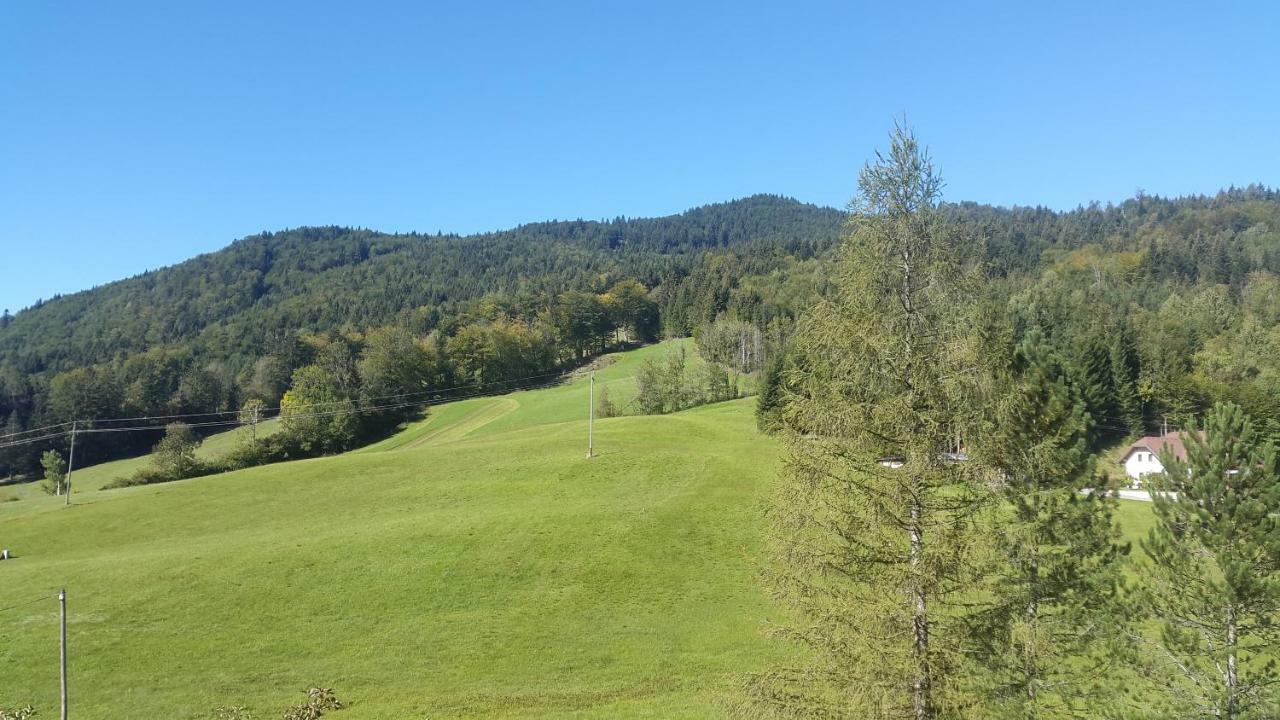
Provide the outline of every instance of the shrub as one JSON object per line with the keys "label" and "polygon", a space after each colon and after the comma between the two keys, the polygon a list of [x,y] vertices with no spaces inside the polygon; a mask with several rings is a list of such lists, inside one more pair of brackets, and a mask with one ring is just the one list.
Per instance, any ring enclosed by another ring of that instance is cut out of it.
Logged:
{"label": "shrub", "polygon": [[596,413],[599,417],[604,418],[615,417],[618,413],[617,408],[610,398],[608,391],[607,386],[602,386],[598,397]]}
{"label": "shrub", "polygon": [[153,449],[153,465],[157,474],[171,480],[181,479],[201,474],[202,465],[195,456],[195,452],[200,443],[189,424],[182,423],[171,423],[166,428],[166,434]]}
{"label": "shrub", "polygon": [[219,470],[225,471],[242,469],[284,460],[290,457],[288,436],[277,435],[260,438],[255,441],[238,443],[231,451],[221,458]]}
{"label": "shrub", "polygon": [[322,717],[325,711],[343,709],[343,703],[338,700],[332,689],[317,687],[311,687],[306,692],[308,696],[306,702],[288,709],[282,714],[282,720],[317,720]]}
{"label": "shrub", "polygon": [[157,467],[152,466],[140,468],[131,475],[114,479],[104,485],[102,489],[114,489],[174,481],[182,478],[171,475]]}
{"label": "shrub", "polygon": [[29,704],[20,708],[8,709],[0,708],[0,720],[28,720],[37,716],[37,711]]}
{"label": "shrub", "polygon": [[41,461],[45,478],[42,484],[42,489],[48,494],[62,494],[66,473],[66,463],[62,458],[60,454],[53,450],[48,450],[42,456]]}
{"label": "shrub", "polygon": [[651,357],[644,360],[637,369],[636,378],[637,389],[636,404],[641,414],[659,414],[673,412],[701,405],[729,400],[738,396],[738,386],[723,367],[710,362],[690,371],[684,349],[680,348],[661,359]]}

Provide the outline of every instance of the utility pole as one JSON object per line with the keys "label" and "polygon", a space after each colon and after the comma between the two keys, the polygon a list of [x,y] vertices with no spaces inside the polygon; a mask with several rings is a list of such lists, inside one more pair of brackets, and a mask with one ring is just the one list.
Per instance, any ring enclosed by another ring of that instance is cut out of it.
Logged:
{"label": "utility pole", "polygon": [[67,621],[66,602],[66,593],[65,588],[60,590],[58,597],[60,604],[60,652],[61,674],[61,720],[68,720],[68,686],[67,663],[67,636],[66,625]]}
{"label": "utility pole", "polygon": [[594,372],[590,374],[589,391],[589,415],[588,438],[588,445],[587,458],[590,459],[593,457],[593,434],[594,412]]}
{"label": "utility pole", "polygon": [[77,421],[73,421],[71,433],[71,437],[67,471],[64,481],[65,489],[65,505],[69,507],[71,500],[71,478],[74,465],[74,454],[77,429]]}

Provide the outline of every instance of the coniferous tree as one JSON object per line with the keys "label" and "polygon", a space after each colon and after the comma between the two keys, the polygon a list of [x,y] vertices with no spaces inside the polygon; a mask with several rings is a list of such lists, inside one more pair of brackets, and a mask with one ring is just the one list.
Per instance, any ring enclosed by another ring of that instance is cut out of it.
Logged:
{"label": "coniferous tree", "polygon": [[782,385],[782,357],[780,353],[769,361],[762,376],[760,389],[757,399],[756,411],[757,427],[763,432],[773,432],[779,427],[781,420],[783,390]]}
{"label": "coniferous tree", "polygon": [[1121,421],[1116,406],[1115,386],[1111,372],[1111,350],[1093,331],[1085,340],[1082,346],[1078,348],[1073,373],[1074,383],[1079,390],[1088,412],[1101,431],[1095,437],[1092,449],[1096,450],[1105,445],[1108,439],[1117,435],[1123,436],[1124,431],[1118,429]]}
{"label": "coniferous tree", "polygon": [[[22,456],[21,446],[0,448],[0,468],[4,468],[10,478],[17,472],[17,465]],[[5,425],[0,431],[0,436],[15,436],[22,431],[22,422],[16,409],[11,412]],[[0,444],[7,442],[13,442],[13,437],[6,440],[0,440]]]}
{"label": "coniferous tree", "polygon": [[890,151],[862,169],[850,236],[834,277],[835,293],[803,319],[793,345],[797,370],[789,377],[784,439],[787,450],[783,480],[771,513],[771,544],[776,562],[765,573],[775,595],[798,617],[779,634],[808,648],[812,662],[751,677],[743,714],[768,717],[909,718],[924,720],[952,715],[973,700],[961,687],[962,655],[969,645],[961,618],[966,611],[959,595],[972,586],[967,550],[974,538],[973,512],[986,494],[974,481],[971,464],[948,460],[958,430],[969,423],[970,354],[959,284],[962,274],[951,228],[935,207],[942,183],[913,134],[899,126],[893,134]]}
{"label": "coniferous tree", "polygon": [[1280,631],[1275,619],[1280,610],[1280,479],[1275,448],[1261,440],[1248,417],[1236,404],[1217,404],[1204,418],[1203,435],[1187,434],[1185,462],[1166,451],[1160,455],[1167,472],[1150,485],[1157,519],[1142,546],[1150,561],[1143,565],[1141,603],[1161,625],[1158,638],[1151,643],[1155,666],[1166,671],[1154,676],[1174,705],[1167,711],[1181,717],[1243,718],[1271,717],[1277,701],[1276,683],[1280,681],[1274,658]]}
{"label": "coniferous tree", "polygon": [[1138,392],[1138,377],[1141,368],[1133,333],[1127,321],[1121,319],[1112,332],[1110,348],[1110,374],[1112,378],[1115,404],[1119,420],[1123,422],[1130,435],[1141,435],[1144,429],[1144,419],[1141,398]]}
{"label": "coniferous tree", "polygon": [[1113,518],[1116,502],[1104,492],[1079,493],[1091,482],[1093,460],[1088,450],[1089,418],[1063,367],[1033,331],[1013,352],[997,352],[993,386],[995,392],[988,424],[979,435],[974,459],[993,471],[992,483],[1004,501],[991,517],[992,562],[986,587],[992,605],[974,618],[974,637],[981,640],[974,655],[981,663],[978,684],[984,696],[984,718],[1075,718],[1089,715],[1109,689],[1104,683],[1115,674],[1107,667],[1123,659],[1122,615],[1117,599],[1122,560],[1128,549],[1119,544],[1119,529]]}

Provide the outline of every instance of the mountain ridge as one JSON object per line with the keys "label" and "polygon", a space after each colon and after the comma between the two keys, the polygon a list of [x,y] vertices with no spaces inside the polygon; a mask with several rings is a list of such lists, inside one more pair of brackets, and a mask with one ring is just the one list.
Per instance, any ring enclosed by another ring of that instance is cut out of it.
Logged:
{"label": "mountain ridge", "polygon": [[[274,332],[292,328],[319,331],[348,324],[368,326],[389,322],[406,309],[436,308],[441,315],[456,314],[460,306],[492,293],[551,293],[602,286],[601,278],[637,277],[649,287],[677,280],[691,271],[700,252],[769,249],[810,258],[835,244],[844,213],[776,195],[759,194],[654,218],[616,218],[610,221],[566,220],[527,223],[507,230],[469,235],[405,233],[392,234],[346,226],[307,226],[251,235],[185,261],[40,302],[8,318],[0,330],[0,359],[27,373],[57,371],[191,340],[209,329],[234,322],[242,313],[272,309],[271,317],[256,317],[232,329],[249,330],[269,325]],[[235,351],[248,355],[260,350],[266,334],[249,332],[252,337]],[[60,345],[32,353],[32,345]]]}

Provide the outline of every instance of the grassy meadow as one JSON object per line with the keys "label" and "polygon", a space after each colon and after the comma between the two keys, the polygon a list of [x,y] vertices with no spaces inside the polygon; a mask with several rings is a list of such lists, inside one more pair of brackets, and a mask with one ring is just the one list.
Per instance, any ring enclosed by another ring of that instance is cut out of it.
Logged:
{"label": "grassy meadow", "polygon": [[[35,497],[0,508],[0,542],[19,556],[0,565],[0,609],[26,602],[0,616],[0,705],[32,702],[46,715],[57,710],[57,587],[65,585],[69,594],[72,696],[77,718],[203,718],[219,705],[243,705],[272,717],[310,684],[332,685],[351,706],[337,718],[509,717],[707,717],[735,673],[763,665],[776,652],[758,632],[770,609],[754,582],[760,535],[758,507],[776,462],[773,444],[755,435],[751,400],[731,402],[664,417],[620,417],[597,422],[597,458],[585,458],[585,376],[560,387],[442,406],[382,446],[336,457],[294,462],[176,483],[85,493],[67,510],[57,498]],[[596,382],[623,382],[634,355],[599,371]],[[503,412],[477,416],[476,411],[496,402]]]}
{"label": "grassy meadow", "polygon": [[[346,720],[426,718],[701,718],[715,716],[736,675],[780,660],[783,650],[763,637],[762,626],[776,611],[756,583],[763,531],[760,512],[779,463],[775,443],[755,432],[752,400],[737,400],[666,416],[613,418],[596,421],[597,458],[586,459],[587,375],[581,373],[561,386],[444,404],[381,443],[345,455],[287,463],[169,484],[80,493],[70,509],[46,495],[0,504],[0,544],[18,556],[0,568],[0,706],[32,702],[44,716],[56,716],[58,699],[57,587],[68,588],[72,717],[150,720],[210,717],[218,705],[244,705],[259,718],[275,717],[309,685],[331,686],[350,707],[332,716]],[[662,345],[606,359],[595,377],[626,408],[636,363]],[[1150,521],[1147,504],[1124,503],[1122,518],[1129,529]],[[83,491],[90,478],[116,473],[95,468],[76,473]]]}

